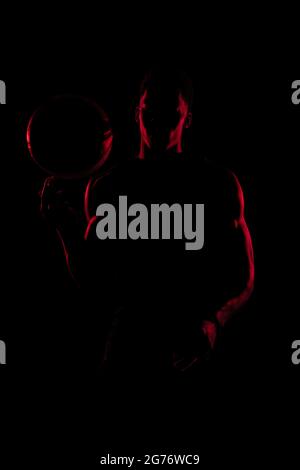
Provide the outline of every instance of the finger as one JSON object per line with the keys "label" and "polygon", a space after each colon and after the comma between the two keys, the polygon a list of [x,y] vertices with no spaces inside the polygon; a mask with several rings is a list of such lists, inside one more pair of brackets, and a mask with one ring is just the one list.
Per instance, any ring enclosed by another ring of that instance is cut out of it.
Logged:
{"label": "finger", "polygon": [[183,372],[184,372],[189,369],[198,364],[201,362],[201,358],[197,356],[198,357],[188,358],[189,359],[185,358],[179,359],[173,363],[174,368],[175,368]]}

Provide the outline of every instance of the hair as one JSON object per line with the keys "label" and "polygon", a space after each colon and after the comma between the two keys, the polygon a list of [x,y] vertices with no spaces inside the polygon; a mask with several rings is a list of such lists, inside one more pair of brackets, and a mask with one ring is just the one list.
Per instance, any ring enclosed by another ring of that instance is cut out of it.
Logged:
{"label": "hair", "polygon": [[154,68],[147,72],[144,78],[141,83],[140,90],[140,96],[142,96],[146,90],[148,91],[158,93],[156,92],[162,91],[175,92],[178,97],[179,93],[180,93],[191,109],[193,101],[193,87],[191,79],[187,76],[185,72],[179,69],[169,68]]}

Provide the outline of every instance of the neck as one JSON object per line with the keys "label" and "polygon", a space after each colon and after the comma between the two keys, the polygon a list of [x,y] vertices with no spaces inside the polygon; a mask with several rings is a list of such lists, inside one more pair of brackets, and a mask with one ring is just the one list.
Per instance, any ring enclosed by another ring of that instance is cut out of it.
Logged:
{"label": "neck", "polygon": [[[147,146],[141,138],[140,145],[140,147],[138,155],[139,160],[154,159],[159,157],[159,155],[155,151]],[[179,142],[171,147],[167,147],[164,151],[160,152],[160,154],[177,155],[182,154],[182,148],[181,141],[179,141]]]}

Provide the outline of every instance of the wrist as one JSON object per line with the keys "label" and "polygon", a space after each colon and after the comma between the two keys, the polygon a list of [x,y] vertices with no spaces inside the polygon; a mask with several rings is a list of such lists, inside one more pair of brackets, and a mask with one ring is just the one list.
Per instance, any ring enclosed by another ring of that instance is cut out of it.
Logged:
{"label": "wrist", "polygon": [[203,333],[207,336],[211,349],[215,348],[215,344],[221,330],[221,326],[217,319],[218,318],[214,318],[216,319],[204,320],[202,324],[202,329]]}

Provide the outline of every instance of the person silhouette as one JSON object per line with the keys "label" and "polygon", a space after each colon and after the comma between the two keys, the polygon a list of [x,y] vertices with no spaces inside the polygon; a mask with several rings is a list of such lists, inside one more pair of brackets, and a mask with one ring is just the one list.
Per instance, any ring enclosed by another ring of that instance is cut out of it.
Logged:
{"label": "person silhouette", "polygon": [[[84,205],[80,212],[80,233],[70,221],[70,207],[61,202],[62,198],[52,179],[49,187],[44,187],[41,198],[41,206],[60,237],[70,273],[89,299],[93,298],[95,311],[94,315],[105,318],[105,330],[101,364],[107,368],[120,371],[178,370],[183,371],[195,368],[212,355],[219,334],[232,315],[246,303],[254,289],[254,260],[251,236],[245,220],[243,191],[236,174],[190,152],[185,145],[187,132],[192,125],[193,86],[190,80],[182,71],[161,68],[149,72],[142,81],[135,116],[140,140],[137,155],[91,178],[86,187]],[[202,203],[205,208],[205,240],[203,250],[186,252],[183,240],[98,240],[96,234],[97,208],[100,203],[112,203],[116,208],[118,197],[125,194],[131,203],[153,204],[171,204]],[[86,227],[82,233],[82,220],[86,220]],[[94,148],[90,141],[87,148]]]}
{"label": "person silhouette", "polygon": [[[90,217],[85,235],[86,245],[90,253],[90,261],[87,265],[90,274],[87,282],[92,284],[96,292],[100,292],[114,303],[116,311],[103,362],[110,367],[125,370],[132,368],[137,371],[174,368],[183,371],[195,368],[210,356],[216,344],[217,337],[233,314],[243,306],[251,296],[254,286],[254,258],[251,237],[245,218],[243,192],[237,176],[232,172],[187,151],[184,145],[186,132],[192,125],[193,88],[190,79],[181,71],[161,68],[149,72],[142,81],[135,117],[140,136],[139,150],[134,159],[125,162],[89,184],[86,196]],[[97,207],[101,202],[111,203],[116,206],[119,195],[126,195],[131,203],[179,203],[196,202],[205,204],[205,247],[199,252],[186,252],[180,240],[135,240],[114,240],[98,241],[96,235]]]}

